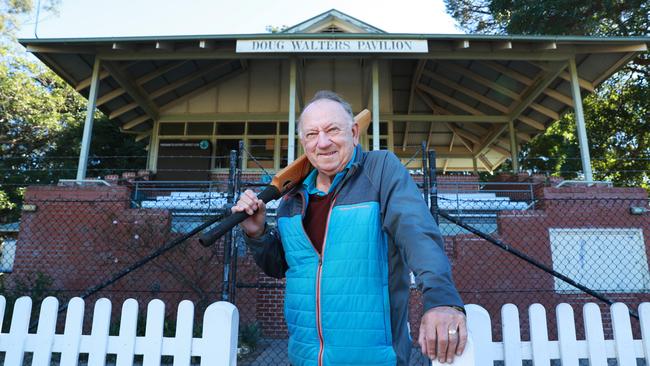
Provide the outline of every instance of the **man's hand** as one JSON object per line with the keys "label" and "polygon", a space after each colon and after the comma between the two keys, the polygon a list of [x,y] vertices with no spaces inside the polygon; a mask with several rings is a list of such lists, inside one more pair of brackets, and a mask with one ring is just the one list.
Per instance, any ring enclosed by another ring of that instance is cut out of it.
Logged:
{"label": "man's hand", "polygon": [[423,315],[419,331],[419,337],[418,342],[420,345],[422,353],[427,356],[432,360],[436,359],[441,363],[452,363],[455,355],[461,355],[466,345],[467,339],[466,319],[464,313],[452,307],[446,306],[441,306],[430,309]]}
{"label": "man's hand", "polygon": [[240,197],[236,205],[231,208],[232,213],[245,211],[250,216],[239,224],[247,235],[252,238],[258,238],[264,233],[266,208],[264,202],[256,196],[254,192],[250,190],[246,190]]}

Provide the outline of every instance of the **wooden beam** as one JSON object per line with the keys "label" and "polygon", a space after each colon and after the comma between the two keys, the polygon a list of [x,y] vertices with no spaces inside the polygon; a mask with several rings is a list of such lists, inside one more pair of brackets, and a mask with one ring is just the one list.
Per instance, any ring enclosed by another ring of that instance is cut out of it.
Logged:
{"label": "wooden beam", "polygon": [[[89,87],[92,79],[92,77],[89,77],[81,81],[74,87],[76,91],[80,91],[84,89]],[[106,70],[101,70],[99,75],[99,79],[102,80],[109,76],[110,75],[108,71]]]}
{"label": "wooden beam", "polygon": [[543,114],[550,118],[554,120],[558,120],[560,119],[560,115],[556,112],[540,104],[536,103],[531,103],[531,108],[537,111],[542,114]]}
{"label": "wooden beam", "polygon": [[[590,92],[594,92],[595,88],[592,83],[582,78],[578,78],[579,83],[580,87],[589,91]],[[532,62],[530,63],[545,71],[549,72],[553,70],[553,67],[543,63],[537,62]],[[569,82],[572,80],[568,71],[562,71],[559,75],[559,77]]]}
{"label": "wooden beam", "polygon": [[501,104],[494,100],[463,86],[444,77],[442,77],[434,73],[429,70],[423,70],[423,74],[432,79],[442,84],[460,92],[498,111],[505,113],[509,113],[509,108]]}
{"label": "wooden beam", "polygon": [[134,127],[139,125],[149,120],[151,120],[151,117],[145,114],[145,115],[138,117],[127,122],[122,125],[121,129],[125,130],[129,130]]}
{"label": "wooden beam", "polygon": [[[494,61],[482,61],[482,64],[486,65],[494,70],[499,72],[514,80],[518,81],[525,85],[529,86],[534,83],[534,80],[514,70],[500,64]],[[571,97],[549,88],[544,90],[544,94],[563,103],[563,104],[573,107],[573,102]]]}
{"label": "wooden beam", "polygon": [[546,129],[546,126],[542,123],[530,117],[522,115],[521,115],[517,117],[517,119],[526,124],[538,130],[542,131]]}
{"label": "wooden beam", "polygon": [[516,92],[509,89],[472,71],[467,68],[462,67],[450,62],[442,62],[438,64],[444,68],[451,70],[457,73],[489,88],[511,99],[516,100],[520,100],[520,95]]}
{"label": "wooden beam", "polygon": [[[157,106],[147,97],[146,93],[139,85],[135,85],[130,77],[121,70],[112,62],[103,62],[104,66],[123,89],[127,91],[131,97],[135,100],[136,106],[140,106],[150,118],[157,120],[159,115]],[[108,119],[113,119],[126,112],[126,111],[119,114],[111,113]],[[134,109],[132,108],[128,110]]]}
{"label": "wooden beam", "polygon": [[156,78],[189,62],[189,60],[184,60],[186,61],[173,62],[158,68],[155,70],[136,79],[136,85],[142,85]]}
{"label": "wooden beam", "polygon": [[421,90],[433,96],[457,107],[473,115],[480,116],[485,115],[485,113],[466,104],[439,91],[432,88],[423,84],[418,84],[417,87]]}
{"label": "wooden beam", "polygon": [[[416,66],[411,82],[409,97],[409,102],[407,110],[407,114],[411,113],[413,109],[414,100],[416,89],[416,87],[419,82],[421,75],[422,71],[426,64],[427,60],[419,60]],[[402,146],[402,150],[405,150],[407,142],[409,126],[410,122],[406,120],[405,125],[405,131],[403,137]]]}
{"label": "wooden beam", "polygon": [[487,158],[483,155],[479,155],[481,156],[478,156],[478,159],[489,173],[492,174],[493,174],[494,168]]}
{"label": "wooden beam", "polygon": [[109,101],[114,99],[127,92],[122,88],[117,88],[115,89],[110,92],[103,95],[99,98],[97,100],[97,106],[101,106]]}
{"label": "wooden beam", "polygon": [[[135,85],[142,85],[147,82],[161,75],[174,69],[187,62],[188,61],[181,61],[183,62],[174,63],[166,65],[152,72],[142,76],[135,80]],[[99,98],[97,102],[98,106],[104,104],[109,101],[118,97],[127,92],[122,88],[118,88],[106,94]],[[125,70],[128,66],[124,66],[126,67],[121,67],[121,70]]]}
{"label": "wooden beam", "polygon": [[98,50],[96,47],[72,46],[63,46],[41,45],[26,45],[26,51],[37,54],[41,55],[45,53],[54,53],[77,54],[84,54],[95,55]]}
{"label": "wooden beam", "polygon": [[137,142],[142,140],[146,138],[151,136],[151,130],[148,130],[148,131],[141,133],[140,133],[135,137],[135,141]]}
{"label": "wooden beam", "polygon": [[[160,107],[161,110],[166,110],[178,104],[186,101],[191,98],[204,92],[212,88],[225,81],[242,74],[247,71],[247,64],[242,61],[242,68],[231,72],[216,79],[201,87],[170,102]],[[286,113],[284,119],[286,119]]]}
{"label": "wooden beam", "polygon": [[453,115],[453,113],[441,107],[434,102],[431,97],[426,94],[420,90],[418,89],[417,88],[416,93],[421,99],[432,111],[435,116],[435,114],[446,115]]}
{"label": "wooden beam", "polygon": [[495,126],[491,128],[490,133],[483,138],[480,145],[475,150],[475,156],[477,157],[485,152],[495,140],[499,138],[502,133],[508,128],[508,124],[505,124],[501,126]]}
{"label": "wooden beam", "polygon": [[[445,123],[446,127],[451,130],[453,134],[457,136],[461,142],[470,153],[473,152],[474,147],[474,143],[471,138],[464,137],[467,135],[465,135],[466,131],[462,131],[458,128],[457,127],[452,125],[453,124]],[[450,147],[450,152],[451,150],[451,145]]]}
{"label": "wooden beam", "polygon": [[[519,119],[525,123],[530,124],[524,119],[520,118],[521,115],[534,101],[558,76],[566,68],[566,64],[564,61],[553,66],[553,68],[547,71],[546,75],[540,77],[536,83],[532,85],[524,92],[522,100],[516,105],[511,115],[511,120]],[[545,128],[537,128],[542,130]]]}
{"label": "wooden beam", "polygon": [[176,89],[207,74],[211,73],[226,65],[230,63],[230,61],[224,61],[222,62],[218,62],[217,64],[202,68],[188,75],[165,86],[150,93],[151,99],[155,99]]}

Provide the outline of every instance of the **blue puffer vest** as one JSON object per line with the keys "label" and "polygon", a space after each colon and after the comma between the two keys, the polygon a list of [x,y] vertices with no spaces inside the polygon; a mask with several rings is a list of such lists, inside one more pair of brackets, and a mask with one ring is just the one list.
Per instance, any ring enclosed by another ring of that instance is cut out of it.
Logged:
{"label": "blue puffer vest", "polygon": [[286,273],[285,317],[289,331],[289,354],[292,365],[395,365],[396,357],[392,344],[388,282],[387,237],[382,231],[379,203],[371,199],[364,202],[349,203],[350,199],[342,198],[351,192],[344,188],[335,198],[328,216],[322,256],[316,251],[305,231],[302,222],[308,195],[303,191],[290,195],[279,212],[278,225],[289,269]]}

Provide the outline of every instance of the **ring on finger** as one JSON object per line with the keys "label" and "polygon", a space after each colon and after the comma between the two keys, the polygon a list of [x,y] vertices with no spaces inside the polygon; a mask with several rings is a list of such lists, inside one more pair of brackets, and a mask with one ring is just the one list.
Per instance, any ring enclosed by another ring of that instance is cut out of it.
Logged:
{"label": "ring on finger", "polygon": [[458,326],[456,326],[456,327],[448,329],[448,334],[451,335],[456,335],[457,333]]}

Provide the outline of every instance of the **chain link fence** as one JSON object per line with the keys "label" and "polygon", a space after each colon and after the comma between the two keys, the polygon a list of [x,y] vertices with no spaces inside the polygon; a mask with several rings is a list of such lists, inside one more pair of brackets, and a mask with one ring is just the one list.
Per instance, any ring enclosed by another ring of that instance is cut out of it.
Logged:
{"label": "chain link fence", "polygon": [[[287,329],[283,319],[284,281],[266,277],[255,264],[237,228],[210,247],[202,247],[193,233],[210,227],[244,189],[260,189],[272,174],[259,164],[259,173],[251,174],[241,169],[244,160],[250,168],[259,160],[241,147],[229,156],[230,172],[225,179],[208,182],[186,182],[132,181],[125,184],[73,186],[32,186],[27,190],[20,225],[2,226],[2,241],[0,291],[7,299],[9,310],[17,297],[28,295],[37,301],[33,307],[36,320],[40,301],[47,295],[56,296],[63,305],[73,296],[87,297],[85,333],[89,331],[93,301],[103,296],[120,305],[127,298],[136,298],[143,309],[151,299],[161,298],[167,307],[165,334],[172,335],[175,328],[175,310],[181,300],[188,299],[196,303],[196,314],[201,314],[208,304],[221,299],[233,302],[240,310],[240,365],[287,365]],[[650,273],[647,268],[650,251],[650,218],[647,194],[643,189],[573,186],[556,188],[545,182],[481,182],[474,175],[438,176],[433,169],[420,169],[413,173],[414,180],[419,184],[444,237],[445,250],[452,264],[454,279],[464,301],[483,306],[489,311],[495,325],[493,337],[500,340],[499,311],[504,303],[513,303],[519,307],[522,324],[527,324],[527,307],[534,303],[542,303],[548,311],[551,338],[556,337],[554,306],[561,302],[572,304],[580,322],[583,303],[596,302],[602,305],[603,317],[609,317],[604,306],[609,302],[624,302],[634,311],[640,302],[650,301]],[[415,341],[423,306],[419,292],[414,285],[411,290],[410,319],[412,336]],[[410,364],[428,365],[415,342]],[[120,309],[117,305],[113,310],[111,333],[117,335]],[[436,158],[429,152],[417,157],[425,168]],[[270,225],[274,225],[274,211],[278,202],[268,204]],[[6,314],[2,327],[10,327],[10,314]],[[633,330],[638,333],[638,320],[633,318]],[[197,319],[196,330],[198,336],[202,319]],[[520,332],[525,339],[529,335],[525,328]],[[611,329],[605,329],[606,336],[611,336]],[[139,334],[144,332],[142,319]]]}

